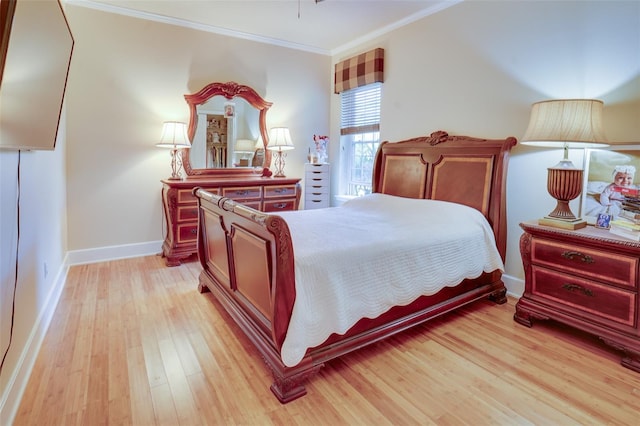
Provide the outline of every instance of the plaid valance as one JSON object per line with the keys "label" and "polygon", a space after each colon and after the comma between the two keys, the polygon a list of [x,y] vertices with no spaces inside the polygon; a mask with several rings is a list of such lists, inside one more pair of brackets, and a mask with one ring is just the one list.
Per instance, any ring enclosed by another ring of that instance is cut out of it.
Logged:
{"label": "plaid valance", "polygon": [[373,83],[383,81],[384,49],[380,48],[375,49],[340,62],[335,65],[335,86],[334,93],[340,93],[347,90]]}

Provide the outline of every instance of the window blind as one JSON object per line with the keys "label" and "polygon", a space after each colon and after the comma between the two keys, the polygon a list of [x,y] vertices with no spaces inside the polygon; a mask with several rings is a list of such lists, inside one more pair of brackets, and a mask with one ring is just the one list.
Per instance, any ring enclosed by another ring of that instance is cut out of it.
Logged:
{"label": "window blind", "polygon": [[381,83],[374,83],[348,90],[341,93],[341,135],[379,131],[380,113]]}

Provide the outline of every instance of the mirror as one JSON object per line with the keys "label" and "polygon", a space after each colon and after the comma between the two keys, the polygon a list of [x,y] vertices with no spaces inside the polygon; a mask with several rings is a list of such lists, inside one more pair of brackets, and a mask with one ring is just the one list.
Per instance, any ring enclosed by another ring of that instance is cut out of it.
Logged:
{"label": "mirror", "polygon": [[184,170],[188,176],[232,175],[255,174],[257,170],[262,173],[269,168],[271,155],[265,148],[268,142],[268,136],[266,126],[266,114],[272,103],[265,101],[253,88],[232,82],[225,83],[211,83],[196,93],[185,95],[190,111],[190,119],[188,127],[188,136],[192,147],[182,150],[181,154]]}

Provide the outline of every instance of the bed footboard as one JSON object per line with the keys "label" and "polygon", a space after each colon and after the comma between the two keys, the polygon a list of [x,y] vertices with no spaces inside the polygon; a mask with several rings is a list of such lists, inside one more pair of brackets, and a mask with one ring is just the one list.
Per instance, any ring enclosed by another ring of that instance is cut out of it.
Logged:
{"label": "bed footboard", "polygon": [[280,352],[288,327],[296,295],[293,250],[288,227],[285,221],[279,216],[261,212],[196,187],[193,191],[199,202],[198,255],[203,269],[200,275],[198,288],[200,292],[210,291],[256,347],[271,371],[274,379],[271,390],[283,404],[306,394],[304,383],[322,367],[324,363],[313,363],[309,357],[294,367],[285,367],[281,359]]}
{"label": "bed footboard", "polygon": [[198,255],[203,269],[200,279],[199,291],[213,290],[212,285],[236,304],[258,324],[263,332],[269,336],[274,349],[279,350],[285,337],[295,298],[295,283],[292,245],[287,224],[282,218],[276,215],[264,213],[228,199],[195,187],[194,192],[199,201]]}

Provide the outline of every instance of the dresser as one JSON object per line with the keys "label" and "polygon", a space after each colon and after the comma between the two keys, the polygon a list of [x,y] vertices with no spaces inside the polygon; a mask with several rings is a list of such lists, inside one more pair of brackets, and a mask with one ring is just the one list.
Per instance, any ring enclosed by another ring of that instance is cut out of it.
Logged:
{"label": "dresser", "polygon": [[304,188],[305,210],[329,207],[330,205],[330,164],[324,163],[305,163],[304,168],[305,173],[304,180]]}
{"label": "dresser", "polygon": [[525,275],[525,292],[517,303],[514,320],[530,328],[535,320],[552,320],[585,331],[598,337],[605,343],[623,353],[621,364],[640,373],[639,290],[640,243],[611,234],[608,230],[595,228],[591,226],[575,231],[547,227],[532,223],[521,223],[524,233],[519,240]]}
{"label": "dresser", "polygon": [[197,252],[197,239],[198,211],[196,198],[192,193],[193,188],[200,187],[215,194],[221,195],[242,203],[250,207],[266,212],[274,212],[298,209],[301,194],[300,179],[292,178],[266,178],[258,176],[250,177],[214,178],[198,178],[192,177],[182,180],[162,180],[163,187],[162,192],[163,206],[167,231],[162,250],[168,266],[176,266],[180,264],[182,259],[186,258]]}

